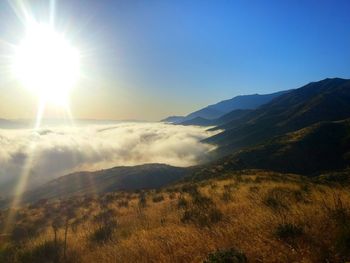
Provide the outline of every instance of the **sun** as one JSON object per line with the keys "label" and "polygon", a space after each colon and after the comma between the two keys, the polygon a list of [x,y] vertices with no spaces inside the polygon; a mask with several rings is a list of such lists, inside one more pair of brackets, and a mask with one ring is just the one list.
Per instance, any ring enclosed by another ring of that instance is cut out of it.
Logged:
{"label": "sun", "polygon": [[16,77],[20,80],[23,85],[40,97],[40,99],[48,103],[59,105],[67,105],[70,91],[77,81],[79,74],[79,52],[65,39],[63,35],[56,32],[51,26],[37,23],[33,23],[27,29],[26,36],[15,49],[15,53],[13,67]]}

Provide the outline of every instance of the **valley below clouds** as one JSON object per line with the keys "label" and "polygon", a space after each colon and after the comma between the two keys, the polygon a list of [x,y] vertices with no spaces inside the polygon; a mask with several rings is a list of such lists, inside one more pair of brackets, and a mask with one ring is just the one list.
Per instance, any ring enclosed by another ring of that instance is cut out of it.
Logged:
{"label": "valley below clouds", "polygon": [[27,187],[31,188],[55,178],[75,171],[104,169],[116,166],[127,166],[148,163],[162,163],[184,167],[197,164],[205,160],[207,153],[216,147],[200,141],[216,133],[205,130],[206,128],[191,126],[181,126],[162,123],[121,123],[112,125],[86,125],[74,127],[67,127],[61,126],[46,128],[35,131],[28,129],[0,129],[0,183],[3,187],[2,192],[6,193],[11,190],[23,174],[28,173]]}

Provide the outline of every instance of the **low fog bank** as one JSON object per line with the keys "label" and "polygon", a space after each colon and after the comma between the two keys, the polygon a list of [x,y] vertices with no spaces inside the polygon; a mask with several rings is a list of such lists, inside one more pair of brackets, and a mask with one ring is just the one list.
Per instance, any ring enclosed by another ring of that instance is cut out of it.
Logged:
{"label": "low fog bank", "polygon": [[182,167],[194,165],[204,160],[207,153],[213,149],[213,145],[202,143],[201,140],[215,134],[200,127],[188,126],[182,126],[160,123],[120,123],[113,125],[88,125],[76,127],[57,127],[43,128],[38,131],[26,129],[14,129],[10,130],[0,129],[0,188],[3,193],[11,191],[13,186],[23,174],[28,174],[28,187],[37,186],[59,176],[72,172],[82,170],[95,170],[117,166],[142,164],[147,163],[163,163]]}

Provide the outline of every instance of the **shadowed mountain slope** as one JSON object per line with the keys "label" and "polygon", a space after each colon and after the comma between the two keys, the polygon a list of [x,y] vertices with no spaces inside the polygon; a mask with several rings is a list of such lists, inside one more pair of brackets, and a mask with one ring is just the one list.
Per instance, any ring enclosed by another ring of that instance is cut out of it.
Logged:
{"label": "shadowed mountain slope", "polygon": [[161,187],[178,180],[189,174],[192,168],[187,168],[175,167],[163,164],[146,164],[142,165],[119,167],[92,172],[78,172],[63,176],[48,183],[36,189],[25,194],[24,199],[26,201],[32,201],[47,198],[67,197],[67,196],[79,194],[97,194],[121,190],[131,190],[157,188]]}
{"label": "shadowed mountain slope", "polygon": [[209,177],[216,176],[216,173],[221,173],[225,171],[247,169],[266,169],[274,171],[309,175],[318,174],[322,172],[343,169],[347,168],[350,164],[350,118],[342,121],[328,122],[321,122],[291,133],[276,137],[256,146],[250,147],[223,158],[207,166],[195,173],[194,178]]}
{"label": "shadowed mountain slope", "polygon": [[193,119],[185,121],[180,123],[180,125],[188,125],[207,126],[217,126],[222,125],[229,122],[238,120],[253,110],[248,109],[244,110],[238,109],[239,110],[234,110],[224,115],[217,119],[212,120],[199,117],[197,117]]}
{"label": "shadowed mountain slope", "polygon": [[220,145],[218,153],[225,154],[231,153],[244,147],[251,146],[278,135],[297,130],[321,121],[333,121],[345,119],[350,117],[350,80],[336,78],[334,79],[326,79],[318,82],[314,82],[295,90],[281,96],[242,117],[218,127],[215,129],[225,129],[225,131],[207,139],[206,142],[214,143]]}

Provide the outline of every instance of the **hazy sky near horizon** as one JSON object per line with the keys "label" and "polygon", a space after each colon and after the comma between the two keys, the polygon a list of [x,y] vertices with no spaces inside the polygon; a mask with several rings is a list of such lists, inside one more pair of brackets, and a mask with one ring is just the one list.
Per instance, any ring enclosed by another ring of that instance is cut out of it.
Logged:
{"label": "hazy sky near horizon", "polygon": [[299,87],[309,82],[329,77],[350,78],[350,2],[329,0],[289,1],[223,1],[196,0],[186,1],[174,1],[152,0],[147,1],[69,0],[45,1],[40,0],[18,1],[0,1],[0,118],[34,118],[37,108],[37,98],[8,75],[8,58],[11,51],[9,44],[17,44],[24,35],[23,25],[13,9],[18,3],[26,3],[26,8],[39,21],[48,22],[49,4],[55,2],[55,22],[58,31],[64,31],[66,36],[82,53],[81,66],[82,75],[73,92],[70,101],[72,114],[77,118],[158,120],[169,115],[182,115],[212,103],[241,94],[266,93]]}

